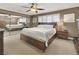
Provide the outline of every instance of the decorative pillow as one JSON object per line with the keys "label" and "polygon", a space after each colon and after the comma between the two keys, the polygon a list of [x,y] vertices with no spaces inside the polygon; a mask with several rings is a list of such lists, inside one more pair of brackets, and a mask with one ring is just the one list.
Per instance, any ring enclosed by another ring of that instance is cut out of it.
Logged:
{"label": "decorative pillow", "polygon": [[43,28],[49,28],[47,29],[53,28],[53,25],[39,25],[36,27]]}

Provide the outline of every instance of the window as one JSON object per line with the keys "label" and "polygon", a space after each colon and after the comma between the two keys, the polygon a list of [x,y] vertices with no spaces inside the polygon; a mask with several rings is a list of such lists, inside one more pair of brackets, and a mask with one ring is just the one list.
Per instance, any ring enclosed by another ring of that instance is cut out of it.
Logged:
{"label": "window", "polygon": [[42,18],[42,22],[47,22],[47,16],[43,16]]}
{"label": "window", "polygon": [[48,15],[47,18],[47,22],[53,22],[52,15]]}
{"label": "window", "polygon": [[49,15],[39,16],[38,18],[38,22],[49,22],[47,23],[55,22],[59,22],[60,20],[60,15],[58,14],[51,14],[53,15]]}
{"label": "window", "polygon": [[17,21],[20,22],[25,22],[26,24],[26,18],[22,17]]}
{"label": "window", "polygon": [[64,22],[70,23],[71,22],[75,22],[75,14],[73,13],[71,14],[65,14],[64,17]]}
{"label": "window", "polygon": [[43,22],[43,17],[41,16],[38,17],[38,22]]}
{"label": "window", "polygon": [[53,22],[59,22],[60,20],[60,14],[53,14],[52,19],[53,17]]}

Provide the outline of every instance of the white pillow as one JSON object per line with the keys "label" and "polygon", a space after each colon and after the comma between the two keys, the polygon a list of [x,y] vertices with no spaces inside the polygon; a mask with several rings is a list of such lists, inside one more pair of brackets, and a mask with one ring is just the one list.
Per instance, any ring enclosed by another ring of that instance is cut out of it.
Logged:
{"label": "white pillow", "polygon": [[53,28],[53,25],[39,25],[36,27],[43,28],[49,28],[47,29]]}

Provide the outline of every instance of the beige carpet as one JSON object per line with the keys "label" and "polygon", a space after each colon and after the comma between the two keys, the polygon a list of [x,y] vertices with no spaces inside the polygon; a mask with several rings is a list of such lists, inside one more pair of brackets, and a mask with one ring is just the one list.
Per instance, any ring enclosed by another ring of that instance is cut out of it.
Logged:
{"label": "beige carpet", "polygon": [[73,41],[60,39],[56,38],[47,49],[45,52],[43,52],[31,45],[20,40],[20,34],[18,34],[14,35],[8,36],[4,38],[4,54],[9,55],[45,55],[43,54],[48,55],[73,55],[77,54],[74,46]]}

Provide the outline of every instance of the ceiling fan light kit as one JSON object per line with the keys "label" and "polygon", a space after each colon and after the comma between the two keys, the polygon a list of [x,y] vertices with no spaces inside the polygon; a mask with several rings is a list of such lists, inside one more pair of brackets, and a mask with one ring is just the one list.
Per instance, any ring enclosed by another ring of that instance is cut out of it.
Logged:
{"label": "ceiling fan light kit", "polygon": [[34,8],[29,9],[34,12],[37,10]]}
{"label": "ceiling fan light kit", "polygon": [[28,7],[24,6],[21,7],[27,8],[29,9],[25,12],[33,11],[32,12],[38,13],[38,10],[43,10],[45,9],[41,8],[36,7],[39,5],[36,3],[30,3],[32,4]]}

